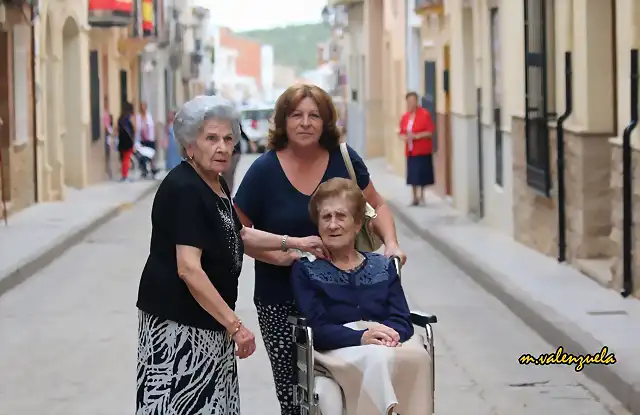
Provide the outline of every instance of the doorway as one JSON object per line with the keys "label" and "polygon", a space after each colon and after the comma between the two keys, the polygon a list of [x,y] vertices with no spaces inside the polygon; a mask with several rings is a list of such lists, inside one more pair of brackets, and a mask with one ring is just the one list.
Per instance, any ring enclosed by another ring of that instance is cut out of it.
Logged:
{"label": "doorway", "polygon": [[124,103],[125,105],[128,101],[128,74],[126,70],[120,70],[120,96],[121,108],[124,108]]}
{"label": "doorway", "polygon": [[[0,183],[0,188],[3,200],[11,200],[11,194],[9,160],[9,150],[11,143],[11,127],[12,120],[10,108],[11,104],[10,100],[13,95],[11,82],[12,76],[10,68],[11,62],[7,59],[3,59],[0,65],[0,98],[0,118],[3,122],[0,126],[0,161],[2,169],[2,175]],[[9,33],[5,31],[0,31],[0,56],[8,57],[12,56]]]}

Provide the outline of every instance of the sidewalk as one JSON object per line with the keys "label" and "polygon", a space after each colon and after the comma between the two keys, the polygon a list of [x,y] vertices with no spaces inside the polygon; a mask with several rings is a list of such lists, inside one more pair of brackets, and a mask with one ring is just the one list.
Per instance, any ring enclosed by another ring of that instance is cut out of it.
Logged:
{"label": "sidewalk", "polygon": [[0,296],[48,265],[65,251],[78,242],[90,232],[114,217],[122,210],[155,191],[161,181],[140,181],[131,183],[106,182],[81,190],[69,189],[65,201],[36,204],[9,217],[8,226],[0,223]]}
{"label": "sidewalk", "polygon": [[[615,354],[618,363],[614,365],[589,365],[583,370],[586,375],[601,384],[633,413],[640,413],[640,301],[632,298],[624,299],[616,292],[603,287],[570,266],[561,264],[518,243],[507,236],[467,219],[446,203],[433,194],[428,195],[428,207],[408,207],[409,192],[403,178],[389,173],[382,158],[367,161],[375,186],[391,207],[397,220],[404,222],[458,266],[488,292],[497,298],[525,323],[551,344],[564,347],[568,352],[575,354],[595,354],[605,345]],[[444,320],[438,324],[448,324]]]}

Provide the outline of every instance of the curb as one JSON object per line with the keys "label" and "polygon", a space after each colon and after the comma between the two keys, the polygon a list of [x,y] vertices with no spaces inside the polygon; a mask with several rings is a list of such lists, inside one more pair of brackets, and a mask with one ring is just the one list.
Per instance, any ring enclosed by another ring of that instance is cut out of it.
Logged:
{"label": "curb", "polygon": [[[513,313],[551,345],[562,345],[567,349],[575,350],[574,354],[592,354],[602,348],[602,344],[577,326],[549,308],[532,300],[526,293],[515,287],[505,285],[506,278],[501,278],[501,273],[493,269],[490,265],[474,259],[469,253],[447,241],[432,230],[424,228],[404,212],[404,206],[387,198],[386,202],[397,219],[401,221],[469,276],[482,288],[501,302]],[[640,414],[640,382],[634,382],[632,374],[624,371],[622,361],[617,365],[588,365],[581,372],[601,385],[627,409],[634,414]]]}
{"label": "curb", "polygon": [[107,211],[92,219],[88,222],[71,231],[32,258],[27,259],[24,263],[0,280],[0,297],[12,289],[21,284],[54,261],[69,249],[81,242],[87,235],[117,216],[123,211],[129,208],[156,191],[162,181],[158,181],[158,183],[154,184],[135,197],[133,201],[125,202],[107,209]]}

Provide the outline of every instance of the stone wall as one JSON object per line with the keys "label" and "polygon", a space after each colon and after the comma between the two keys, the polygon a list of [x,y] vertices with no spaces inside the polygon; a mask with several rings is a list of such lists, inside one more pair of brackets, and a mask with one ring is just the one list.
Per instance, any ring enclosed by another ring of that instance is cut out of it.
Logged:
{"label": "stone wall", "polygon": [[[614,251],[610,236],[611,232],[611,201],[612,195],[610,187],[611,171],[611,158],[608,141],[605,135],[593,135],[576,133],[565,130],[565,170],[567,241],[567,257],[570,262],[579,259],[606,258],[612,256]],[[537,193],[526,184],[526,160],[524,127],[524,120],[515,117],[512,122],[514,171],[514,237],[520,242],[540,252],[550,256],[557,256],[558,251],[556,141],[556,129],[552,128],[549,135],[552,182],[551,197],[545,197]]]}
{"label": "stone wall", "polygon": [[436,192],[440,195],[451,195],[451,179],[450,158],[451,154],[450,124],[450,114],[437,113],[434,120],[437,130],[437,144],[434,142],[434,146],[437,150],[433,157],[434,167],[434,173],[436,182],[435,187]]}
{"label": "stone wall", "polygon": [[[613,286],[619,290],[623,284],[623,253],[622,240],[623,234],[622,167],[622,148],[618,145],[612,145],[611,148],[611,190],[612,212],[612,226],[610,235],[610,239],[613,262],[611,269],[613,280]],[[635,150],[632,155],[633,175],[633,214],[635,224],[640,220],[640,152]],[[640,297],[640,227],[634,226],[632,239],[634,244],[633,251],[633,262],[632,267],[634,292],[635,296]]]}
{"label": "stone wall", "polygon": [[[513,198],[514,220],[514,238],[519,242],[549,256],[557,256],[557,207],[555,191],[548,197],[543,196],[536,192],[527,185],[526,176],[526,157],[525,124],[524,119],[513,117],[512,122],[513,160]],[[556,135],[554,130],[549,133],[552,183],[556,183]]]}

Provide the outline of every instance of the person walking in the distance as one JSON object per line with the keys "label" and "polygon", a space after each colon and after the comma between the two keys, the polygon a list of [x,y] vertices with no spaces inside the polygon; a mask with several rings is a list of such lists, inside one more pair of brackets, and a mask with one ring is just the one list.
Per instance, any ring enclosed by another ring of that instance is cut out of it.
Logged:
{"label": "person walking in the distance", "polygon": [[134,151],[135,129],[133,119],[134,108],[131,103],[125,102],[122,107],[122,112],[117,124],[118,132],[118,150],[120,154],[121,168],[121,177],[120,181],[129,181],[129,172],[131,165],[131,160]]}
{"label": "person walking in the distance", "polygon": [[405,141],[405,152],[407,160],[407,184],[412,187],[412,206],[417,206],[425,203],[425,187],[433,185],[435,182],[432,157],[433,147],[433,142],[432,138],[434,130],[434,126],[432,117],[428,110],[419,106],[417,93],[413,92],[406,93],[407,112],[402,117],[400,121],[399,135],[401,139]]}
{"label": "person walking in the distance", "polygon": [[[238,142],[234,148],[234,152],[232,158],[231,163],[229,167],[223,174],[224,177],[232,193],[234,192],[235,174],[239,161],[241,157],[242,151],[241,142]],[[245,141],[251,150],[255,152],[256,150],[256,146],[254,142],[250,140],[242,128],[241,123],[239,127],[240,129],[241,139]]]}

